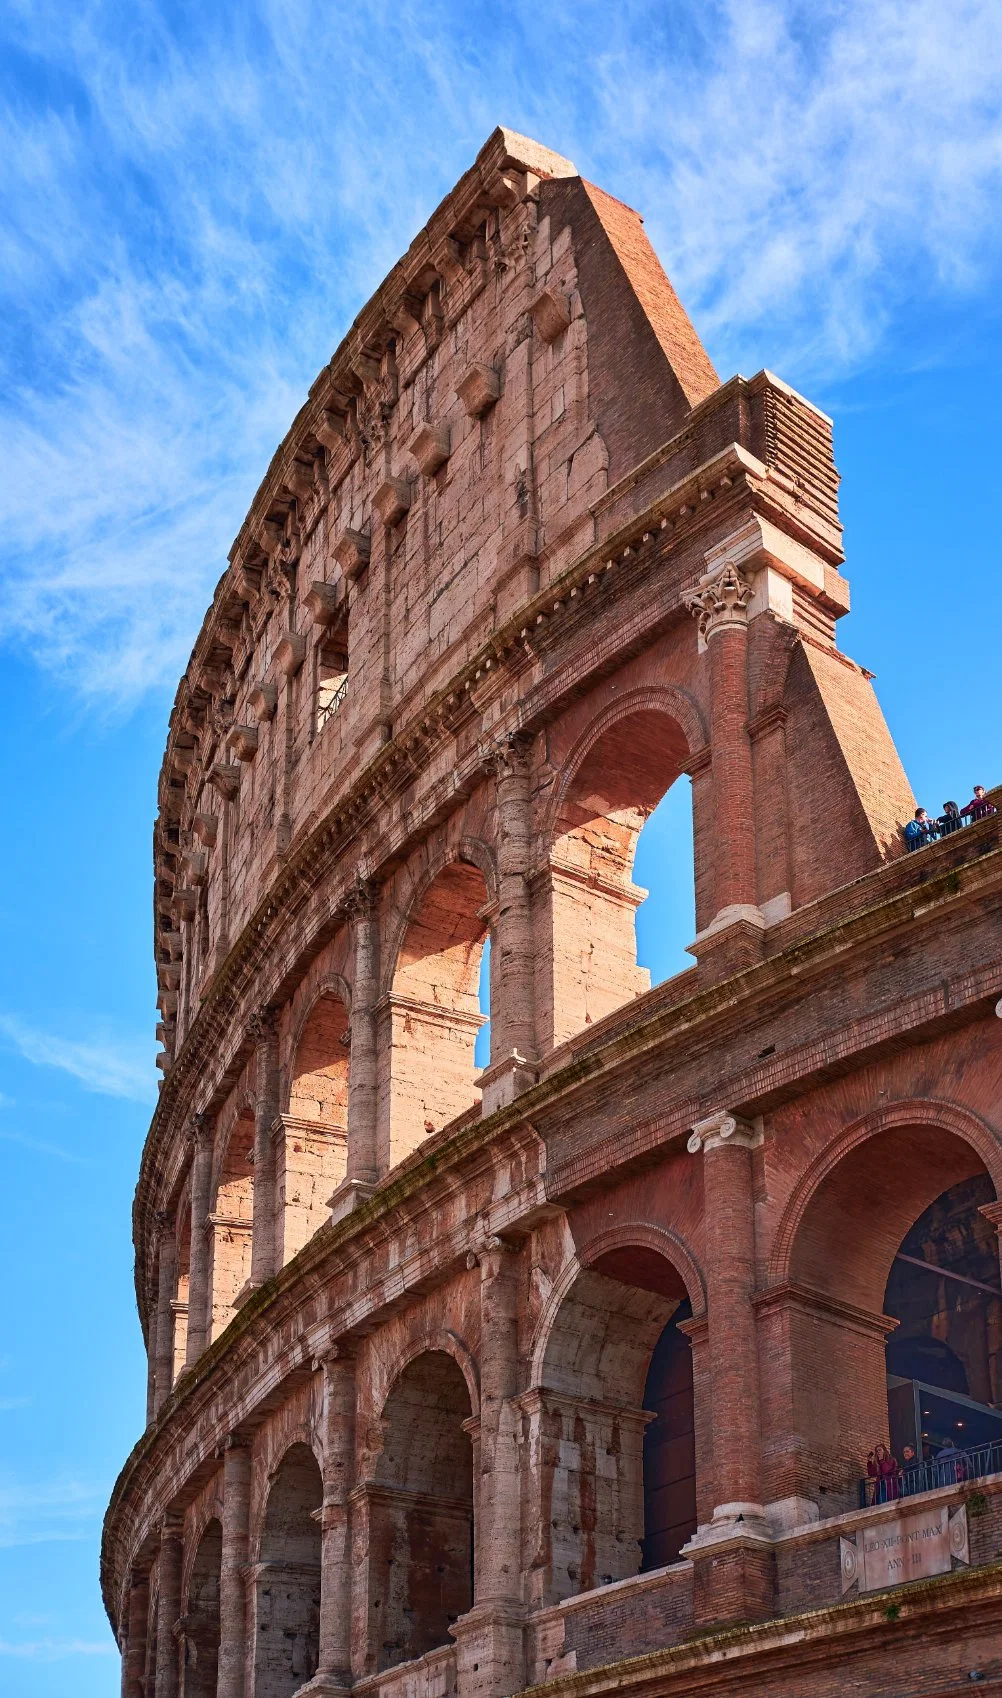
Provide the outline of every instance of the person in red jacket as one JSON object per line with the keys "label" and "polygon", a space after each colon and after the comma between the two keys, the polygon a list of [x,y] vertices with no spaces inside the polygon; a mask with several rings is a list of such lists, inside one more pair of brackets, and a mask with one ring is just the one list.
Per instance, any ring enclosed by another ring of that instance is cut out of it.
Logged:
{"label": "person in red jacket", "polygon": [[996,813],[995,805],[988,799],[983,785],[975,785],[972,800],[961,810],[962,816],[968,816],[973,822]]}
{"label": "person in red jacket", "polygon": [[872,1502],[881,1502],[895,1500],[898,1496],[898,1487],[899,1465],[896,1459],[882,1443],[878,1443],[867,1457],[867,1475],[874,1482]]}

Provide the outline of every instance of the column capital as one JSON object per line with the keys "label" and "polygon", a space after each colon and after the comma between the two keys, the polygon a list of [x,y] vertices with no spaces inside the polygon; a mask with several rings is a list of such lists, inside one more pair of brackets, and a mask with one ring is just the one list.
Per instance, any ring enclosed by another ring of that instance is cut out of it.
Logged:
{"label": "column capital", "polygon": [[763,1143],[763,1133],[761,1127],[743,1119],[726,1110],[717,1110],[693,1124],[687,1146],[689,1153],[695,1155],[705,1151],[728,1147],[754,1149]]}
{"label": "column capital", "polygon": [[747,626],[748,605],[753,593],[752,585],[743,577],[737,564],[731,560],[726,561],[701,577],[696,588],[683,596],[684,604],[697,620],[700,644],[705,647],[711,636],[726,628]]}
{"label": "column capital", "polygon": [[169,1540],[178,1541],[183,1541],[184,1533],[184,1516],[182,1511],[166,1511],[161,1519],[160,1536],[162,1543]]}
{"label": "column capital", "polygon": [[526,775],[528,769],[529,757],[533,740],[532,734],[517,730],[507,732],[481,745],[486,766],[498,782],[507,777]]}
{"label": "column capital", "polygon": [[215,1116],[202,1110],[192,1115],[190,1142],[193,1149],[206,1148],[211,1148],[214,1139],[215,1123]]}
{"label": "column capital", "polygon": [[379,886],[376,880],[357,873],[346,894],[343,905],[346,916],[351,923],[361,922],[373,918],[378,904]]}
{"label": "column capital", "polygon": [[257,1043],[274,1038],[278,1032],[279,1008],[276,1004],[264,1003],[250,1017],[247,1028],[249,1036]]}

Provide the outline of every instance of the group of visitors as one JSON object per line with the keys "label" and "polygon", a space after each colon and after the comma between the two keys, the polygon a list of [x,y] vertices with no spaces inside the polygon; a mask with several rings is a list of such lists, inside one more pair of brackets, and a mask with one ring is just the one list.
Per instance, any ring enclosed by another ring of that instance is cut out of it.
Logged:
{"label": "group of visitors", "polygon": [[903,1447],[901,1462],[880,1442],[868,1453],[866,1469],[868,1480],[873,1483],[867,1498],[871,1502],[891,1501],[929,1485],[943,1485],[961,1482],[967,1478],[967,1466],[964,1453],[950,1437],[935,1453],[935,1480],[920,1480],[916,1472],[925,1461],[909,1443]]}
{"label": "group of visitors", "polygon": [[988,799],[984,785],[975,785],[971,801],[962,809],[953,801],[946,801],[943,805],[943,813],[934,819],[929,816],[926,809],[919,807],[904,829],[907,850],[912,851],[960,829],[967,821],[974,822],[996,813],[996,806]]}

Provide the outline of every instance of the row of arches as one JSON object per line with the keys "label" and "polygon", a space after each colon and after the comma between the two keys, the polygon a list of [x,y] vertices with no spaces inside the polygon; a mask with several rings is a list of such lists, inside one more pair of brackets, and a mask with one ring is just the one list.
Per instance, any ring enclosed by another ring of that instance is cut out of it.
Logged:
{"label": "row of arches", "polygon": [[[893,1105],[847,1128],[800,1174],[777,1224],[759,1321],[763,1447],[773,1492],[813,1502],[821,1516],[853,1509],[867,1452],[878,1438],[931,1455],[950,1438],[961,1444],[1002,1440],[1002,1285],[999,1273],[998,1140],[977,1117],[942,1104]],[[511,1404],[517,1420],[520,1602],[538,1608],[677,1562],[718,1498],[720,1465],[707,1368],[715,1327],[699,1264],[680,1236],[666,1227],[623,1224],[594,1234],[566,1261],[539,1314]],[[457,1331],[419,1329],[388,1371],[379,1347],[352,1392],[372,1415],[359,1425],[349,1500],[352,1559],[351,1603],[355,1677],[376,1673],[453,1643],[452,1629],[478,1599],[488,1558],[481,1535],[481,1367]],[[278,1458],[267,1479],[250,1556],[248,1606],[255,1698],[288,1698],[316,1672],[324,1579],[322,1450],[298,1438]],[[220,1523],[214,1518],[201,1528],[182,1603],[183,1690],[187,1698],[213,1693],[219,1642]]]}
{"label": "row of arches", "polygon": [[[686,703],[687,728],[646,690],[600,712],[567,753],[556,793],[539,801],[550,851],[545,878],[533,886],[528,921],[535,1028],[497,932],[503,902],[499,872],[488,846],[471,833],[442,848],[378,925],[385,934],[377,951],[383,966],[360,1015],[350,958],[318,980],[301,1010],[291,1003],[282,1025],[282,1060],[270,1195],[254,1199],[261,1186],[259,1107],[252,1081],[219,1117],[205,1215],[194,1228],[207,1234],[207,1290],[192,1290],[192,1184],[180,1194],[174,1221],[174,1288],[160,1298],[171,1303],[170,1384],[186,1363],[198,1351],[225,1330],[250,1286],[256,1262],[254,1237],[265,1225],[274,1242],[274,1267],[285,1264],[329,1218],[331,1199],[350,1175],[349,1140],[358,1134],[351,1088],[361,1069],[370,1068],[369,1094],[376,1102],[373,1156],[362,1179],[380,1177],[430,1135],[480,1103],[480,1073],[512,1052],[513,1019],[520,1044],[537,1055],[615,1009],[682,964],[695,926],[692,879],[693,821],[689,779],[683,775],[690,737],[701,732],[695,709]],[[371,1018],[373,1059],[353,1055],[353,1026],[358,1050],[357,1016]],[[638,859],[653,889],[632,882]],[[152,1394],[155,1406],[169,1388],[159,1385]]]}

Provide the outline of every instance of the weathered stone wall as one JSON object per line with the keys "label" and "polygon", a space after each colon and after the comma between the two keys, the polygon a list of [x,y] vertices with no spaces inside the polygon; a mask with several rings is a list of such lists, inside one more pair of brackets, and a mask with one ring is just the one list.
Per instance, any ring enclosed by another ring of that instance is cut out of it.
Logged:
{"label": "weathered stone wall", "polygon": [[[849,1639],[860,1691],[887,1691],[889,1624],[862,1595],[841,1601],[838,1539],[860,1523],[855,1490],[867,1451],[887,1430],[884,1289],[901,1240],[931,1200],[972,1174],[1000,1196],[1002,854],[997,815],[908,858],[899,831],[914,804],[865,672],[835,648],[835,620],[847,609],[830,421],[769,373],[720,385],[644,235],[641,220],[535,144],[499,131],[352,327],[278,451],[235,545],[175,703],[160,790],[154,899],[165,1077],[136,1192],[137,1291],[150,1351],[150,1424],[117,1484],[104,1539],[104,1593],[123,1645],[125,1698],[290,1698],[295,1690],[489,1698],[592,1670],[601,1691],[634,1678],[623,1658],[659,1654],[658,1691],[698,1674],[715,1641],[741,1691],[826,1692],[832,1644]],[[676,1324],[691,1344],[697,1523],[678,1563],[642,1575],[646,1375],[658,1337],[684,1301]],[[684,776],[692,782],[696,929],[692,968],[653,990],[636,961],[634,855],[643,821]],[[903,1607],[939,1648],[911,1666],[932,1692],[958,1672],[946,1635],[962,1631],[989,1657],[995,1548],[990,1490],[960,1573]],[[474,1068],[481,951],[491,939],[490,1063]],[[775,1618],[807,1610],[796,1656],[770,1635]]]}

